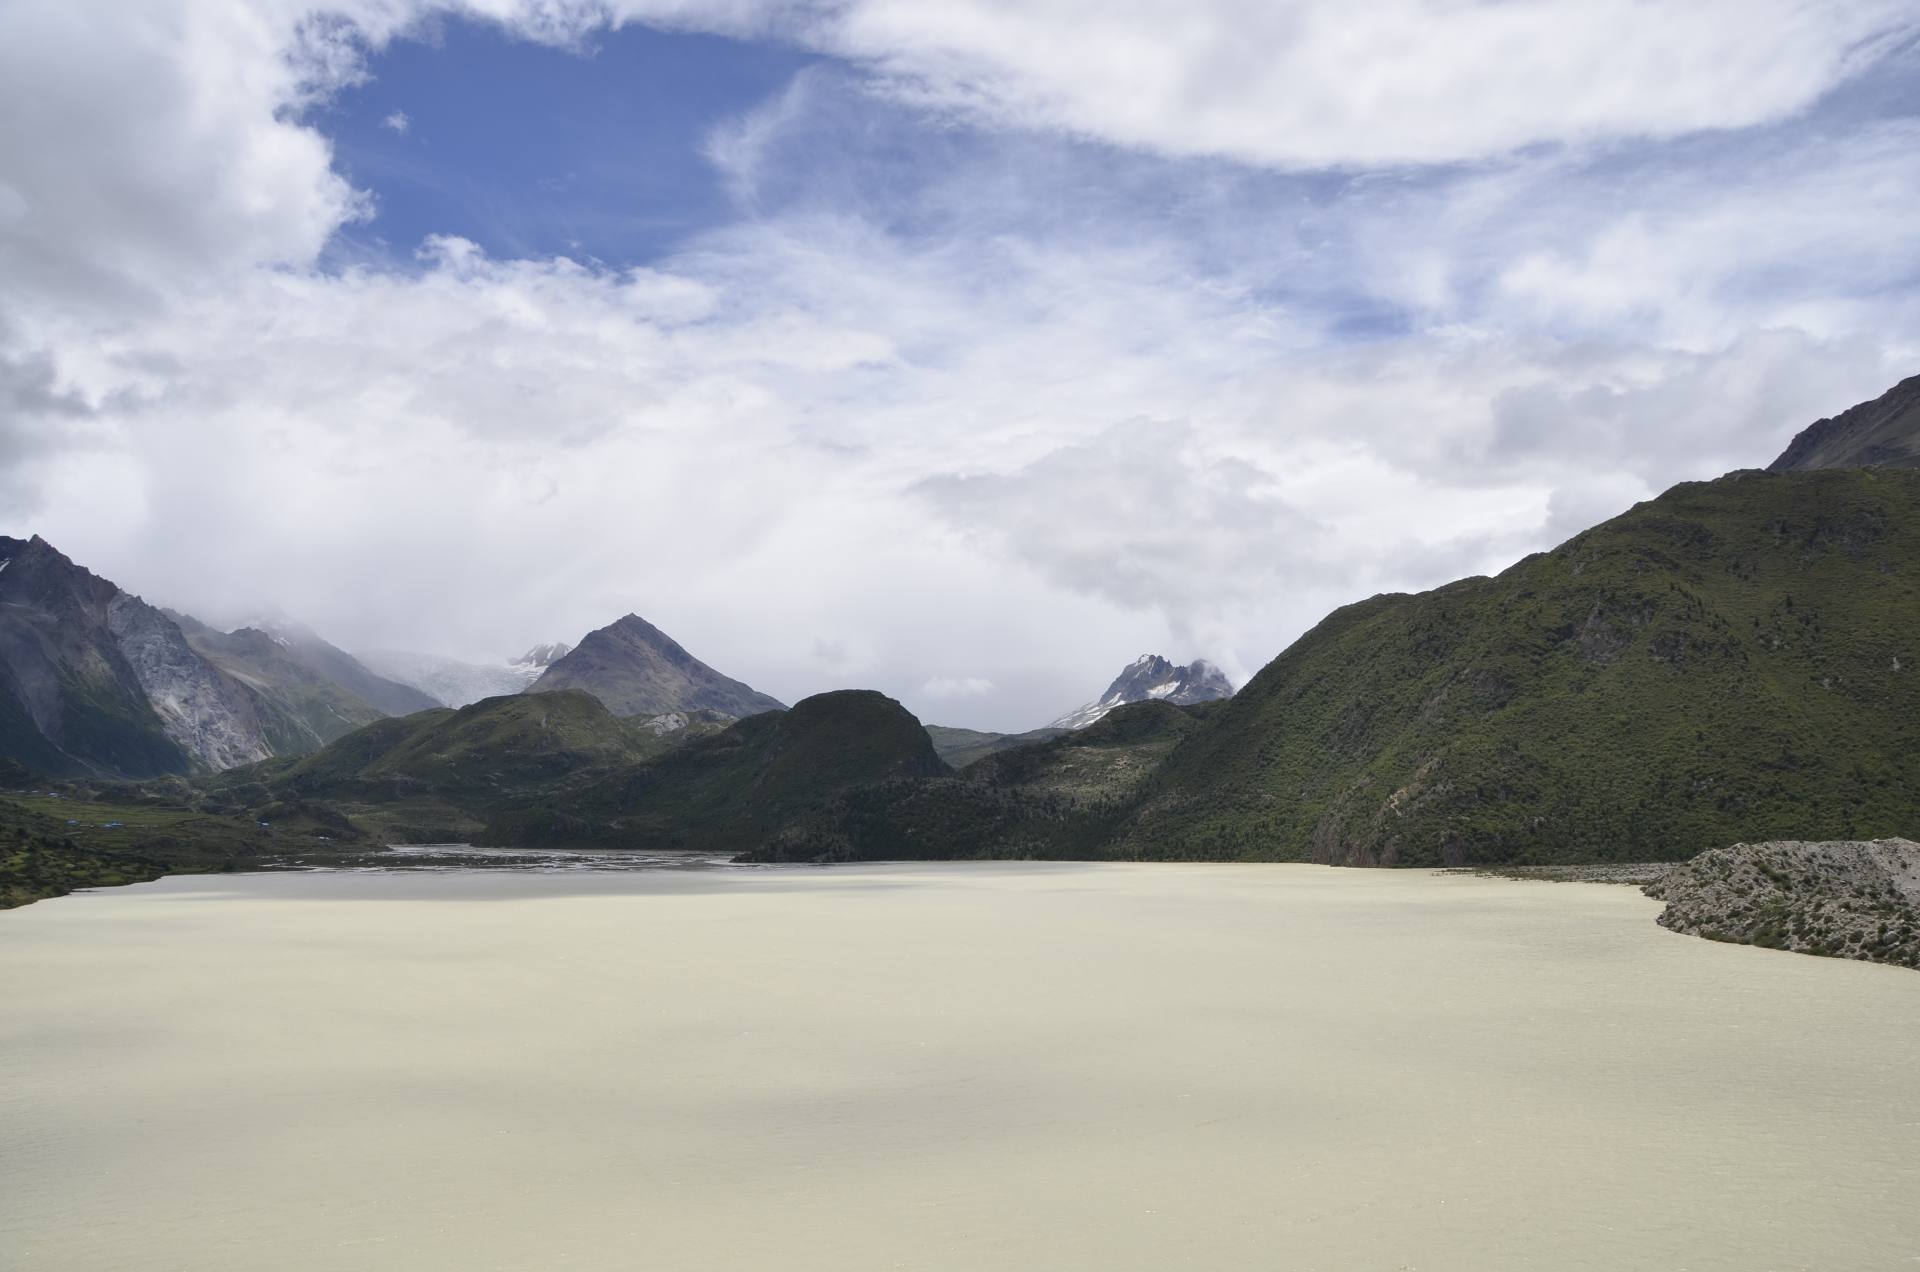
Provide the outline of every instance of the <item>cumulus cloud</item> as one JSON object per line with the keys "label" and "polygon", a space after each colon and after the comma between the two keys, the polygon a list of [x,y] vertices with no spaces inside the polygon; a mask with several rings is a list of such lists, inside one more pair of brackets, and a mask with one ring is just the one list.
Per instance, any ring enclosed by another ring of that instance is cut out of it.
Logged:
{"label": "cumulus cloud", "polygon": [[[1199,5],[1175,33],[1126,6],[543,4],[176,0],[140,8],[19,0],[0,16],[0,531],[40,530],[82,561],[157,599],[222,613],[278,604],[344,642],[498,656],[639,610],[714,664],[786,699],[853,684],[881,688],[941,722],[1027,728],[1086,699],[1141,649],[1216,659],[1239,681],[1337,603],[1498,567],[1679,480],[1767,462],[1796,427],[1884,389],[1920,355],[1913,206],[1920,180],[1910,120],[1838,114],[1789,118],[1874,61],[1912,8],[1874,3],[1645,9],[1625,0],[1460,6],[1397,0],[1336,24],[1331,7]],[[738,215],[645,264],[512,258],[450,236],[342,265],[326,249],[371,199],[341,176],[309,106],[366,71],[366,51],[456,10],[497,20],[530,39],[584,48],[617,18],[791,39],[839,53],[756,112],[716,128],[709,150],[738,197]],[[1679,139],[1545,152],[1514,148],[1603,138]],[[1071,30],[1075,58],[1029,56]]]}
{"label": "cumulus cloud", "polygon": [[908,101],[1015,126],[1053,129],[1175,155],[1201,154],[1295,167],[1351,166],[1476,160],[1535,144],[1654,137],[1754,125],[1792,115],[1920,27],[1920,14],[1901,0],[1691,0],[1544,0],[1523,4],[1380,0],[1357,6],[1342,0],[1193,0],[1174,12],[1145,0],[1053,0],[1015,5],[992,0],[852,0],[803,25],[813,40],[876,66],[890,91]]}
{"label": "cumulus cloud", "polygon": [[360,196],[332,168],[329,147],[317,131],[290,121],[284,111],[312,87],[325,66],[298,51],[312,47],[296,23],[238,4],[145,5],[111,10],[63,0],[21,0],[0,10],[0,172],[11,192],[0,225],[0,275],[8,279],[8,307],[36,303],[33,314],[13,313],[16,324],[47,320],[71,304],[118,311],[135,304],[159,304],[175,289],[202,285],[252,267],[310,264],[339,224],[360,213]]}
{"label": "cumulus cloud", "polygon": [[396,110],[390,113],[382,119],[381,126],[389,131],[404,135],[409,129],[411,125],[411,118],[403,111]]}
{"label": "cumulus cloud", "polygon": [[1117,424],[1091,439],[1058,448],[1011,472],[944,475],[921,480],[914,489],[960,532],[988,542],[997,552],[1029,563],[1060,585],[1106,598],[1123,607],[1153,609],[1177,615],[1240,602],[1331,566],[1327,531],[1286,503],[1273,476],[1243,458],[1210,454],[1190,426],[1137,419]]}

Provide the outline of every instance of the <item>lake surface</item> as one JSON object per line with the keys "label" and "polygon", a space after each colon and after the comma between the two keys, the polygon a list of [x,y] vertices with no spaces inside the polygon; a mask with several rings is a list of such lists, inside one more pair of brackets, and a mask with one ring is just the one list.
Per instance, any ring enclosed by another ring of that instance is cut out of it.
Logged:
{"label": "lake surface", "polygon": [[1920,1268],[1920,973],[1711,943],[1656,928],[1657,905],[1628,888],[1292,866],[991,864],[758,870],[331,873],[178,878],[0,912],[0,1265],[12,1269],[367,1269],[1141,1270],[1888,1269]]}

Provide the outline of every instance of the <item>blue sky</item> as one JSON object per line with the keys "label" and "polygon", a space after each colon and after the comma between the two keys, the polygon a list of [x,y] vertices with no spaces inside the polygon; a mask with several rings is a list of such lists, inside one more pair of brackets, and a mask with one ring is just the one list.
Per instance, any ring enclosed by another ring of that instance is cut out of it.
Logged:
{"label": "blue sky", "polygon": [[372,220],[342,228],[340,249],[410,254],[429,234],[459,234],[496,256],[570,255],[626,264],[647,262],[731,214],[729,192],[703,150],[708,129],[774,95],[817,57],[775,44],[635,27],[597,33],[577,48],[558,48],[517,38],[496,23],[445,17],[367,56],[364,79],[323,103],[309,118],[333,143],[337,169],[378,200]]}
{"label": "blue sky", "polygon": [[639,611],[714,665],[784,699],[848,685],[881,688],[938,723],[1025,729],[1089,698],[1138,653],[1209,657],[1244,678],[1339,603],[1501,568],[1673,484],[1767,462],[1796,430],[1920,370],[1920,0],[1378,0],[1195,0],[1181,7],[1070,0],[160,0],[14,0],[0,20],[0,533],[33,532],[152,599],[217,614],[283,608],[344,644],[496,658]]}

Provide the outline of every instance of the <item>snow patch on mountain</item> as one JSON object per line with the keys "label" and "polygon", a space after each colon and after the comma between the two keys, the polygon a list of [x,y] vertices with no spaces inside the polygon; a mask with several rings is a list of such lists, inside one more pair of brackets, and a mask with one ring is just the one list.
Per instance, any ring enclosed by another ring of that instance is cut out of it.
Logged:
{"label": "snow patch on mountain", "polygon": [[1146,654],[1127,666],[1100,698],[1060,717],[1051,723],[1050,728],[1081,729],[1095,723],[1117,707],[1138,701],[1161,700],[1183,705],[1231,697],[1235,688],[1217,667],[1202,658],[1187,665],[1176,665],[1160,655]]}
{"label": "snow patch on mountain", "polygon": [[378,674],[420,690],[449,707],[462,707],[485,698],[522,693],[554,662],[572,650],[565,641],[539,644],[521,655],[498,663],[472,663],[436,655],[404,651],[376,651],[359,655],[361,661]]}
{"label": "snow patch on mountain", "polygon": [[550,642],[537,645],[518,657],[510,660],[510,666],[529,669],[530,678],[537,678],[540,672],[571,652],[573,647],[565,642]]}

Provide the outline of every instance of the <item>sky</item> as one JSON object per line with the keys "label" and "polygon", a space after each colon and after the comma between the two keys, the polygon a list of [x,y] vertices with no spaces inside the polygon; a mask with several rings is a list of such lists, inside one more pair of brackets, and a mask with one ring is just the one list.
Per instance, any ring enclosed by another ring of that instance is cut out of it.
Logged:
{"label": "sky", "polygon": [[931,723],[1029,729],[1092,697],[1137,654],[1211,658],[1239,683],[1341,603],[1501,569],[1676,483],[1767,464],[1795,433],[1920,369],[1920,0],[1184,0],[329,0],[5,0],[0,5],[0,534],[40,533],[79,562],[153,601],[210,616],[286,612],[350,649],[402,648],[490,661],[639,612],[714,666],[788,701],[838,687],[880,688]]}

